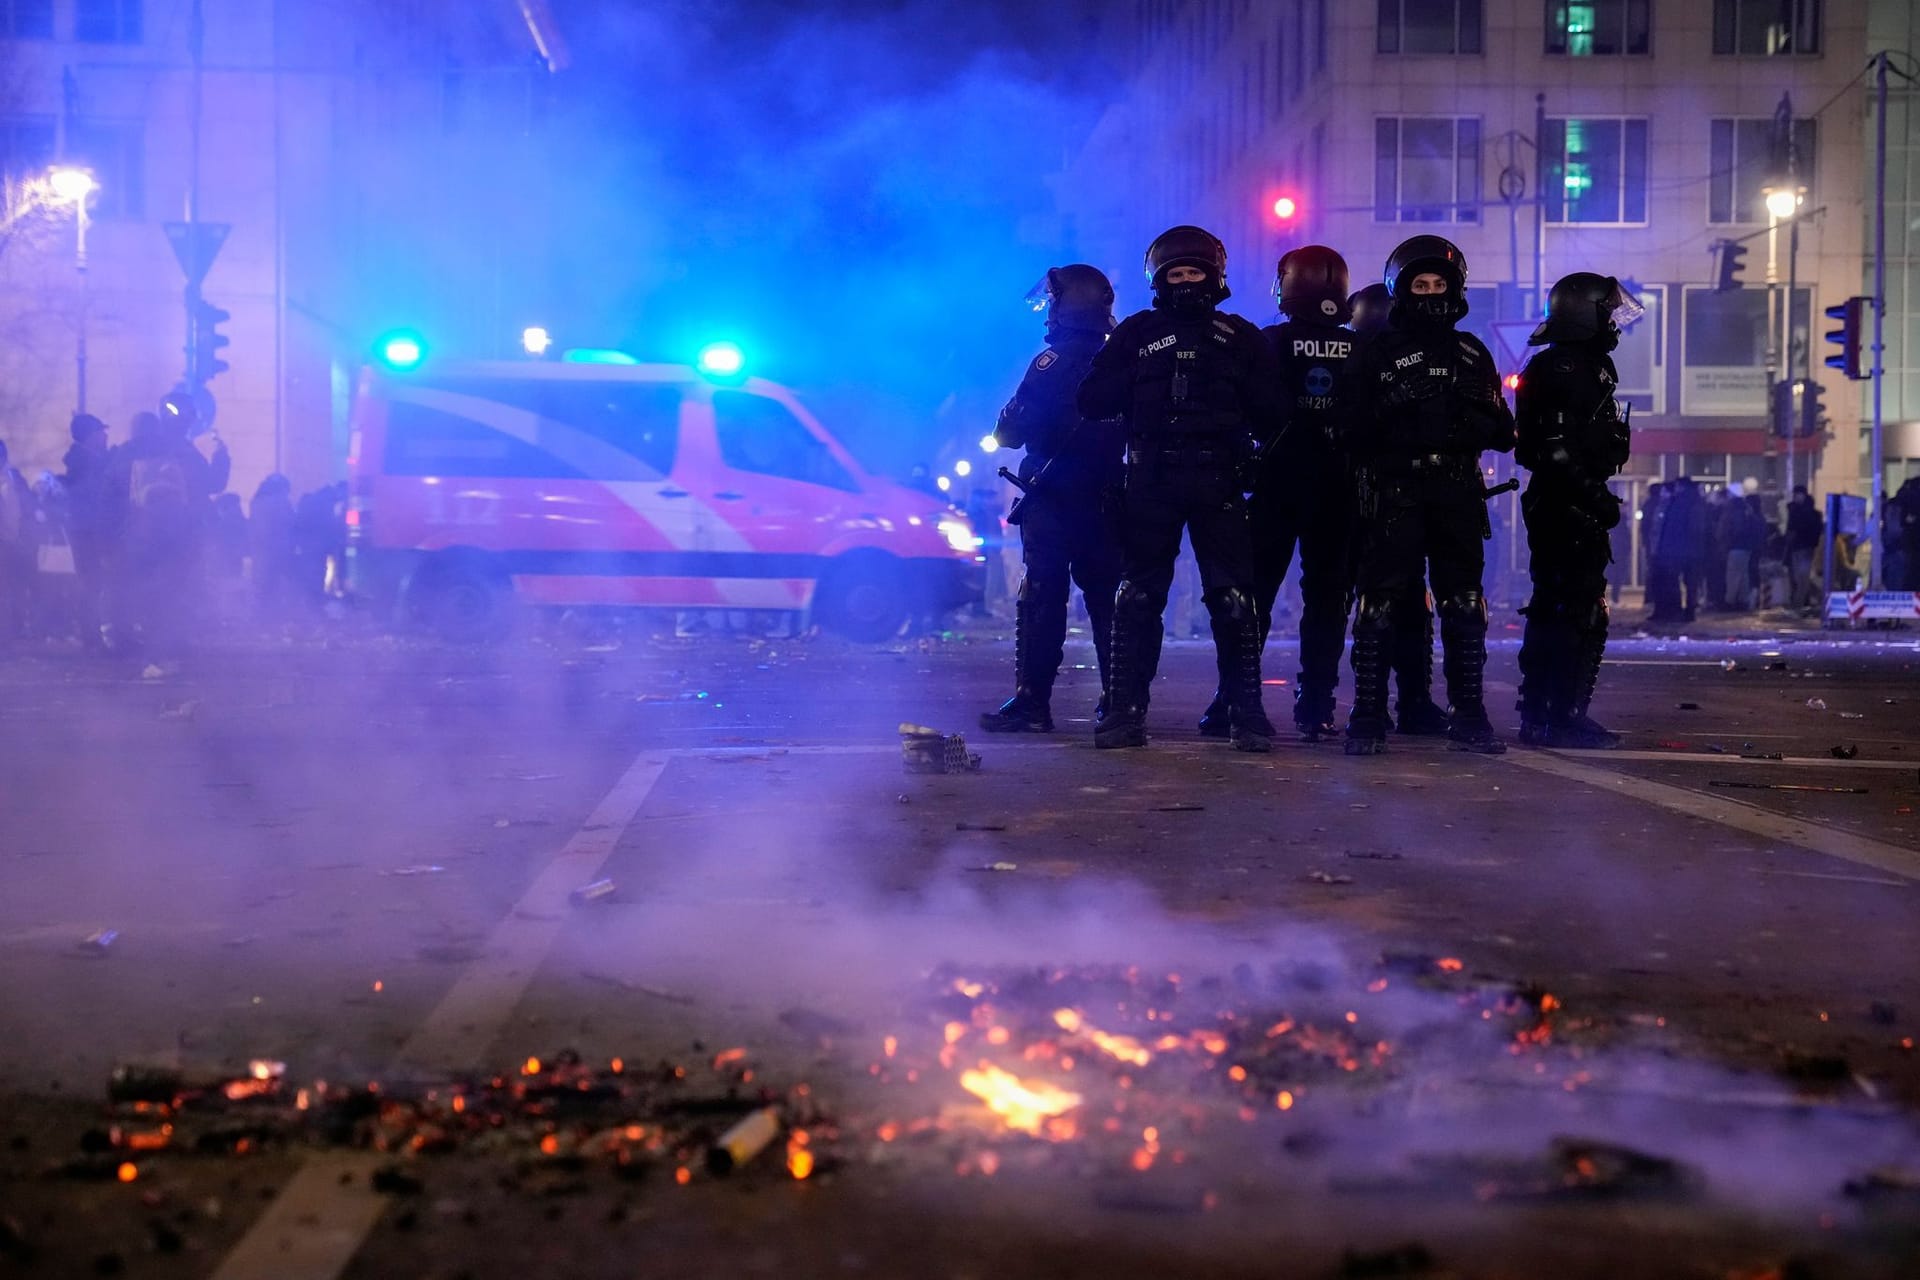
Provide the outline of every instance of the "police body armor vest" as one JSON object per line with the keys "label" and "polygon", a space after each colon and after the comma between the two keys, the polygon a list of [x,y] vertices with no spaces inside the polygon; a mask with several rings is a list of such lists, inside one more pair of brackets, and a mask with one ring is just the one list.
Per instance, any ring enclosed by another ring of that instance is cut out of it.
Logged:
{"label": "police body armor vest", "polygon": [[1247,428],[1244,409],[1243,383],[1248,373],[1237,350],[1233,323],[1226,315],[1212,310],[1188,314],[1168,308],[1151,311],[1152,320],[1142,325],[1134,370],[1132,434],[1136,443],[1167,444],[1189,439],[1243,436]]}
{"label": "police body armor vest", "polygon": [[1347,413],[1351,412],[1342,371],[1358,340],[1351,330],[1331,324],[1290,320],[1263,330],[1279,369],[1286,428],[1278,444],[1281,451],[1292,457],[1335,453],[1344,445]]}
{"label": "police body armor vest", "polygon": [[1611,357],[1576,344],[1553,345],[1535,354],[1522,370],[1518,400],[1516,460],[1543,478],[1552,478],[1551,454],[1556,440],[1586,477],[1610,476],[1628,461],[1628,432],[1615,398],[1618,379]]}

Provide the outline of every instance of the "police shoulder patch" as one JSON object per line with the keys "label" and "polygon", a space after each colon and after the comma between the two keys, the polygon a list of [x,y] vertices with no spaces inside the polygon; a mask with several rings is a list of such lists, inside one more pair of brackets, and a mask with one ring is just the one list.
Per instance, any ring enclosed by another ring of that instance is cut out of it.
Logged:
{"label": "police shoulder patch", "polygon": [[1034,362],[1034,369],[1039,370],[1044,370],[1052,366],[1058,360],[1058,354],[1053,349],[1048,349],[1039,355]]}

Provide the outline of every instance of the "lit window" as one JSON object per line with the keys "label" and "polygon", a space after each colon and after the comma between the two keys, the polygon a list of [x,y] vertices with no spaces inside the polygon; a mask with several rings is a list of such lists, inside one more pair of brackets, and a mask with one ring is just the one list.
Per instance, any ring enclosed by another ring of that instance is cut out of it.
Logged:
{"label": "lit window", "polygon": [[1548,55],[1581,57],[1648,54],[1650,50],[1651,0],[1546,0],[1546,51]]}
{"label": "lit window", "polygon": [[1547,214],[1550,223],[1638,224],[1647,221],[1648,161],[1648,122],[1635,119],[1581,119],[1551,119],[1546,122],[1543,144]]}

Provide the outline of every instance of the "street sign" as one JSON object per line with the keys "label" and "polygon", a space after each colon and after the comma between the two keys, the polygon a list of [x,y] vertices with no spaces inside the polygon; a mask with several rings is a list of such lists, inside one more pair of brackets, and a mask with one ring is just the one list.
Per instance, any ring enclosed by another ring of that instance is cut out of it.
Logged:
{"label": "street sign", "polygon": [[165,222],[163,228],[174,253],[190,285],[196,287],[202,283],[231,229],[231,224],[203,222]]}

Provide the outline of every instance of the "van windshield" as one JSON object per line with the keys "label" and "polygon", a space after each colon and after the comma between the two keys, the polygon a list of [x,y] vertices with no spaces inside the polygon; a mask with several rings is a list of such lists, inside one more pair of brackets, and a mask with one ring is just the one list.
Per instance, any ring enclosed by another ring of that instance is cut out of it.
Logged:
{"label": "van windshield", "polygon": [[856,493],[859,485],[817,437],[783,405],[770,398],[746,392],[719,389],[713,396],[717,444],[724,463],[735,470],[784,478]]}

